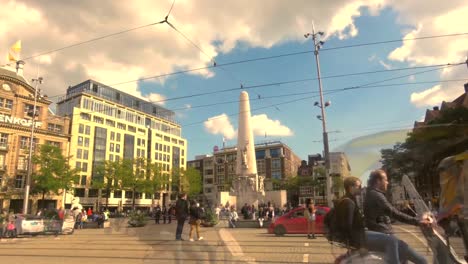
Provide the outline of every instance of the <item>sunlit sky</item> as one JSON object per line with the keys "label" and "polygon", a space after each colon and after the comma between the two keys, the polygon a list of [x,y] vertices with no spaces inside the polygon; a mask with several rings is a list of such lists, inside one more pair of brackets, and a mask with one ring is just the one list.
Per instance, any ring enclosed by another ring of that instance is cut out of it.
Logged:
{"label": "sunlit sky", "polygon": [[[313,21],[317,30],[325,32],[323,49],[319,55],[323,80],[326,101],[332,101],[326,112],[331,149],[343,146],[352,139],[384,131],[408,128],[423,117],[425,110],[462,94],[468,73],[465,65],[430,71],[437,68],[425,68],[390,71],[395,69],[464,62],[468,51],[468,35],[464,35],[351,47],[357,44],[467,32],[468,3],[464,1],[390,1],[380,0],[358,1],[252,1],[176,0],[168,20],[179,32],[164,23],[145,27],[125,33],[29,59],[29,56],[56,49],[87,40],[160,21],[167,15],[173,1],[117,1],[42,1],[3,1],[2,5],[6,11],[0,22],[0,50],[7,54],[8,48],[18,40],[22,40],[21,56],[26,59],[25,74],[28,79],[41,75],[45,81],[41,89],[53,99],[64,94],[67,87],[88,79],[92,79],[175,110],[183,135],[188,141],[188,156],[191,160],[195,155],[211,153],[214,145],[222,146],[224,137],[228,146],[236,143],[238,99],[242,87],[250,93],[253,124],[257,142],[267,140],[281,140],[303,159],[309,154],[322,152],[322,125],[316,117],[321,110],[314,106],[318,90],[315,60],[313,51],[313,40],[304,38],[304,34],[312,31]],[[299,54],[216,67],[137,82],[127,82],[137,79],[216,64],[220,65],[258,58],[293,53]],[[207,92],[206,95],[174,100],[161,100]],[[367,88],[326,92],[330,90],[363,85]],[[332,76],[374,71],[382,72],[339,77]],[[304,79],[313,79],[301,82],[283,83]],[[218,92],[232,88],[229,92]]]}

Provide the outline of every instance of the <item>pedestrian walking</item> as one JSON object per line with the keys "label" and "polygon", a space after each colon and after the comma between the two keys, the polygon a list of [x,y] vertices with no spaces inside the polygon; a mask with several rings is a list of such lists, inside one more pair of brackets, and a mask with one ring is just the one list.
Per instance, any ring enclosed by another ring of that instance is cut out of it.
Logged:
{"label": "pedestrian walking", "polygon": [[316,214],[316,210],[314,204],[311,199],[307,199],[306,204],[305,214],[304,214],[307,220],[307,235],[308,239],[315,239],[315,228]]}
{"label": "pedestrian walking", "polygon": [[163,219],[163,224],[166,224],[166,221],[168,217],[169,212],[166,206],[164,205],[163,204],[162,212],[161,212]]}
{"label": "pedestrian walking", "polygon": [[183,240],[182,237],[183,227],[186,220],[189,215],[189,207],[187,199],[187,195],[185,193],[181,193],[176,203],[175,210],[177,222],[176,236],[176,240]]}
{"label": "pedestrian walking", "polygon": [[264,207],[259,207],[258,216],[259,227],[261,228],[263,227],[263,223],[265,219],[266,213],[264,209]]}
{"label": "pedestrian walking", "polygon": [[161,208],[159,204],[158,204],[155,209],[155,224],[160,224],[161,212]]}
{"label": "pedestrian walking", "polygon": [[194,241],[193,237],[193,233],[195,230],[198,239],[196,240],[203,240],[203,238],[200,234],[200,229],[201,219],[203,216],[203,211],[201,207],[200,209],[199,203],[195,202],[193,202],[190,208],[190,218],[189,222],[190,226],[189,241],[193,242]]}

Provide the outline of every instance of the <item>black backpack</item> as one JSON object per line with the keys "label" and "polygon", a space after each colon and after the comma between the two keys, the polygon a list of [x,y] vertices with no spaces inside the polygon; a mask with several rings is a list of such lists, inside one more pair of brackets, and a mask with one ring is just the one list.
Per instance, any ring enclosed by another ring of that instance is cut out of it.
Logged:
{"label": "black backpack", "polygon": [[331,210],[325,215],[324,220],[324,226],[325,236],[329,242],[330,243],[336,243],[344,245],[345,245],[349,244],[346,238],[342,232],[340,232],[340,223],[337,214],[337,208],[341,202],[343,200],[339,200]]}

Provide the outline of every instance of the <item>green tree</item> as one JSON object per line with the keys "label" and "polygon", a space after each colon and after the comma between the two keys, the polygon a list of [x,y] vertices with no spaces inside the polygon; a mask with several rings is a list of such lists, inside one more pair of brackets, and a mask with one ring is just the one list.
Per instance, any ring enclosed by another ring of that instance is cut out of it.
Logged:
{"label": "green tree", "polygon": [[120,170],[119,175],[123,178],[120,178],[122,188],[128,190],[132,190],[132,209],[135,210],[136,197],[135,194],[137,192],[142,192],[146,188],[145,169],[145,159],[141,158],[135,159],[123,159],[119,165]]}
{"label": "green tree", "polygon": [[172,173],[172,190],[178,194],[184,192],[191,196],[201,193],[202,187],[202,180],[201,175],[199,171],[193,168],[184,169],[182,168],[173,168]]}
{"label": "green tree", "polygon": [[448,156],[456,154],[465,150],[468,148],[468,109],[464,107],[459,107],[455,108],[447,108],[439,112],[438,117],[421,127],[416,128],[411,132],[403,143],[396,144],[393,148],[381,150],[381,161],[390,179],[400,181],[403,174],[413,175],[417,187],[424,185],[430,188],[425,188],[421,191],[429,191],[436,194],[439,183],[437,167],[442,159]]}
{"label": "green tree", "polygon": [[61,189],[64,193],[71,188],[73,183],[79,177],[78,173],[79,169],[71,169],[68,160],[62,153],[61,149],[55,146],[46,144],[40,146],[39,154],[33,155],[32,163],[38,165],[39,169],[32,173],[33,189],[32,188],[33,193],[38,193],[42,194],[42,201],[44,201],[46,194],[52,192],[58,195]]}
{"label": "green tree", "polygon": [[196,195],[202,193],[202,178],[200,173],[197,169],[190,167],[185,170],[185,178],[187,179],[188,187],[187,193],[191,196]]}
{"label": "green tree", "polygon": [[162,165],[157,163],[152,163],[151,160],[146,160],[146,177],[145,181],[146,181],[144,185],[142,185],[143,191],[147,193],[151,193],[152,201],[152,205],[154,205],[155,194],[161,192],[169,182],[168,175],[164,173],[162,169]]}
{"label": "green tree", "polygon": [[120,184],[122,176],[119,172],[122,170],[120,161],[111,161],[107,160],[96,168],[96,172],[98,176],[93,182],[93,187],[95,188],[102,189],[106,190],[105,194],[106,198],[105,207],[108,208],[110,192],[117,190],[121,187]]}

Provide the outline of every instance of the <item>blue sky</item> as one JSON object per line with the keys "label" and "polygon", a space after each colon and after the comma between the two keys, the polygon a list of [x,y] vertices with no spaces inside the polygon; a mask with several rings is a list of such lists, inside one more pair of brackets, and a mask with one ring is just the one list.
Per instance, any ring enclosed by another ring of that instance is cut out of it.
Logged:
{"label": "blue sky", "polygon": [[[67,87],[91,78],[108,85],[126,82],[113,87],[134,95],[156,101],[192,94],[246,86],[316,77],[315,57],[310,53],[220,67],[141,82],[128,82],[146,77],[211,65],[211,56],[218,64],[289,53],[313,50],[312,39],[304,39],[303,35],[311,31],[313,20],[317,30],[326,32],[324,49],[380,41],[459,33],[465,33],[468,23],[465,18],[468,6],[464,1],[409,1],[396,3],[388,0],[292,1],[270,1],[267,6],[261,1],[254,2],[245,0],[219,2],[210,0],[186,1],[178,0],[169,16],[169,21],[203,51],[198,49],[166,24],[154,25],[26,60],[25,73],[27,78],[35,77],[38,72],[45,80],[42,90],[52,98],[64,94]],[[6,8],[11,11],[0,25],[0,48],[6,51],[18,38],[23,42],[22,58],[112,33],[158,21],[166,16],[172,1],[137,1],[131,7],[123,2],[107,1],[83,1],[72,3],[53,1],[46,6],[37,1],[8,1]],[[341,131],[329,135],[331,148],[347,149],[351,154],[359,150],[346,148],[351,140],[389,130],[398,130],[411,127],[413,122],[422,118],[426,109],[455,98],[462,93],[464,81],[444,83],[409,84],[415,82],[460,79],[468,78],[466,67],[462,65],[445,70],[410,76],[378,84],[408,83],[409,85],[351,90],[325,95],[325,100],[333,102],[326,110],[328,131]],[[248,89],[252,109],[273,106],[252,112],[257,140],[281,140],[287,144],[302,158],[322,151],[322,125],[316,117],[321,110],[314,106],[315,98],[284,104],[284,102],[318,94],[318,82],[313,81]],[[463,36],[399,42],[333,50],[320,51],[321,72],[324,77],[334,75],[458,62],[464,61],[468,52],[468,36]],[[194,106],[238,100],[240,90],[177,100],[170,100],[158,102],[168,109],[188,108],[176,111],[184,136],[188,141],[188,156],[191,160],[195,155],[211,153],[213,146],[221,146],[223,137],[227,138],[227,145],[235,145],[236,137],[238,103],[227,103],[198,109]],[[426,69],[409,70],[323,79],[323,91],[360,85],[427,70]],[[363,146],[361,151],[378,151],[378,146]],[[309,95],[291,96],[291,94],[310,91]],[[382,138],[382,146],[390,146],[386,138]]]}
{"label": "blue sky", "polygon": [[[397,129],[410,126],[424,114],[425,108],[416,107],[410,103],[410,93],[422,91],[427,88],[427,84],[402,86],[386,87],[347,91],[325,96],[325,100],[333,102],[331,107],[326,108],[328,131],[342,131],[330,134],[330,145],[332,149],[337,147],[354,138],[389,129]],[[316,77],[315,59],[312,52],[305,55],[301,55],[224,67],[215,71],[215,76],[208,79],[198,76],[184,75],[168,78],[165,83],[157,86],[143,83],[139,86],[144,95],[160,89],[169,98],[178,96],[183,93],[195,93],[239,87],[241,81],[245,86]],[[312,105],[320,98],[308,99],[294,103],[281,105],[281,103],[304,96],[284,97],[251,101],[251,109],[265,106],[279,104],[275,107],[253,111],[252,115],[264,113],[271,119],[278,120],[294,132],[293,136],[270,136],[267,128],[267,139],[262,135],[257,136],[256,141],[280,139],[291,147],[301,158],[306,159],[307,155],[322,151],[321,133],[322,129],[321,123],[315,116],[320,114],[320,109]],[[386,70],[379,60],[395,68],[408,67],[407,63],[390,62],[385,57],[402,43],[387,44],[320,52],[322,76],[381,70]],[[210,153],[215,145],[221,146],[223,135],[207,133],[203,123],[206,118],[225,113],[229,114],[237,113],[238,103],[231,103],[217,106],[197,109],[177,111],[181,125],[190,124],[200,121],[198,125],[191,125],[183,128],[183,133],[190,143],[189,148],[189,158],[201,154]],[[369,16],[364,8],[363,16],[356,19],[355,23],[360,32],[355,38],[343,40],[333,37],[327,40],[323,48],[343,46],[385,40],[402,39],[404,31],[414,29],[410,26],[396,24],[396,13],[389,8],[382,11],[379,16]],[[220,54],[214,59],[221,64],[227,62],[313,49],[312,40],[303,41],[290,41],[276,45],[270,48],[250,48],[244,43],[239,43],[238,47],[226,54]],[[422,70],[405,71],[364,75],[323,80],[324,90],[354,86],[417,72]],[[265,97],[291,93],[310,92],[318,92],[318,81],[307,82],[249,89],[250,98]],[[171,109],[177,109],[187,104],[194,106],[218,102],[231,101],[239,96],[239,91],[229,92],[182,100],[167,102],[165,106]],[[439,80],[439,74],[435,72],[416,76],[413,81]],[[410,82],[408,77],[385,83],[385,84]],[[237,116],[230,116],[230,122],[237,128]],[[226,144],[235,145],[235,139],[231,139]]]}

